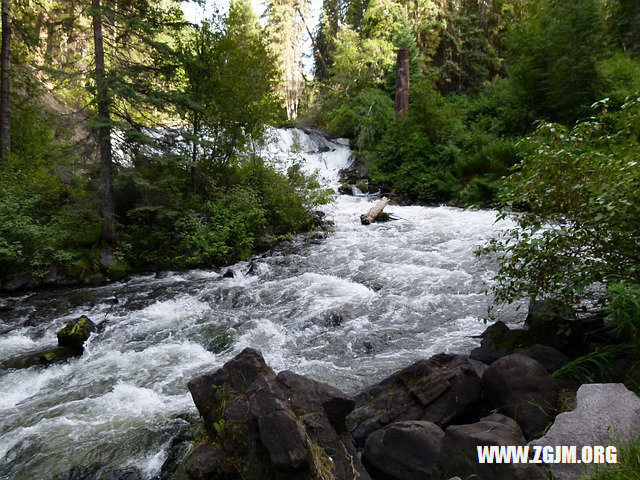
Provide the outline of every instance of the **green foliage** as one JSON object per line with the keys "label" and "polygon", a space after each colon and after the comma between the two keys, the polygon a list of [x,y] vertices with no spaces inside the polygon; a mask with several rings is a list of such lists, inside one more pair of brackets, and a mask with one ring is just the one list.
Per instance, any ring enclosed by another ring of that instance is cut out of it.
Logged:
{"label": "green foliage", "polygon": [[611,319],[610,325],[613,329],[615,334],[622,339],[637,342],[640,340],[640,285],[636,284],[629,285],[620,283],[610,285],[608,291],[608,302],[606,307],[606,311]]}
{"label": "green foliage", "polygon": [[55,265],[66,269],[81,258],[86,258],[100,228],[100,224],[94,209],[95,202],[86,192],[82,181],[74,172],[74,164],[59,160],[65,153],[62,141],[65,131],[55,128],[53,120],[42,114],[25,98],[18,98],[13,112],[12,149],[9,161],[0,168],[0,263],[3,275],[30,271],[43,276],[50,265]]}
{"label": "green foliage", "polygon": [[601,88],[602,81],[597,74],[597,61],[604,54],[605,42],[604,14],[600,0],[580,0],[569,2],[562,0],[551,0],[543,3],[539,13],[516,28],[510,38],[511,58],[511,77],[518,87],[518,93],[525,105],[539,117],[560,121],[572,121],[587,112],[586,107],[598,98]]}
{"label": "green foliage", "polygon": [[369,89],[361,92],[352,100],[344,103],[330,113],[329,124],[330,129],[338,135],[354,137],[356,148],[366,148],[377,143],[385,132],[394,121],[394,110],[393,103],[389,96],[379,89]]}
{"label": "green foliage", "polygon": [[619,446],[617,461],[618,463],[614,465],[595,465],[595,472],[584,479],[587,480],[640,480],[640,437],[627,444]]}
{"label": "green foliage", "polygon": [[569,303],[574,303],[601,282],[639,282],[637,255],[640,244],[640,231],[637,219],[640,206],[640,168],[638,164],[640,99],[632,98],[618,112],[610,113],[601,102],[595,105],[602,113],[570,128],[557,124],[543,123],[534,134],[520,142],[523,159],[514,170],[501,197],[502,214],[505,218],[515,209],[526,210],[521,214],[511,216],[517,227],[508,232],[506,237],[494,240],[487,250],[500,253],[502,260],[497,279],[496,292],[498,301],[510,302],[518,298],[541,298],[549,295],[562,297]]}
{"label": "green foliage", "polygon": [[609,98],[609,104],[614,107],[618,107],[625,103],[627,97],[635,94],[640,91],[640,57],[635,57],[622,53],[616,53],[600,61],[598,65],[598,71],[604,82],[603,97]]}
{"label": "green foliage", "polygon": [[571,379],[583,383],[592,383],[600,379],[602,374],[610,367],[614,364],[615,360],[630,352],[633,349],[628,345],[612,345],[604,347],[597,348],[593,351],[588,353],[573,360],[554,372],[552,376],[557,379]]}

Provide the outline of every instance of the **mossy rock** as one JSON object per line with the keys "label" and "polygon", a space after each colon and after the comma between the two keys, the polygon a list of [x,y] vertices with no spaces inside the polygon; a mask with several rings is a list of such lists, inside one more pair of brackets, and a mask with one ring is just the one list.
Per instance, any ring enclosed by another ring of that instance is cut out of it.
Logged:
{"label": "mossy rock", "polygon": [[360,191],[364,193],[368,193],[369,191],[369,187],[367,182],[365,181],[359,181],[356,186]]}
{"label": "mossy rock", "polygon": [[57,333],[58,343],[60,347],[68,347],[82,350],[84,342],[88,339],[91,334],[96,331],[96,325],[87,317],[83,315],[77,319],[70,321]]}
{"label": "mossy rock", "polygon": [[79,349],[68,347],[59,347],[43,353],[39,357],[40,363],[47,365],[55,363],[60,363],[65,361],[80,354]]}
{"label": "mossy rock", "polygon": [[27,354],[0,362],[0,370],[17,369],[24,369],[39,365],[46,365],[63,362],[71,358],[82,354],[82,351],[75,348],[65,347],[57,347],[53,349]]}

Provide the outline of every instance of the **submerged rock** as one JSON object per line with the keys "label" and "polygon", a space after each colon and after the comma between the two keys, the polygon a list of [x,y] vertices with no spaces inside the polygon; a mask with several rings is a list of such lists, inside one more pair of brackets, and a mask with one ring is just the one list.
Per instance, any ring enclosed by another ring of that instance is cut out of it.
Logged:
{"label": "submerged rock", "polygon": [[59,346],[64,347],[68,347],[82,350],[84,342],[87,340],[92,333],[96,332],[96,325],[87,317],[83,315],[77,319],[72,320],[65,325],[57,334],[58,342]]}
{"label": "submerged rock", "polygon": [[517,354],[513,354],[495,361],[482,376],[482,383],[486,396],[493,405],[503,413],[516,420],[527,438],[534,438],[542,432],[553,419],[558,398],[559,387],[555,381],[539,363],[531,358]]}
{"label": "submerged rock", "polygon": [[75,348],[65,347],[57,347],[57,348],[31,353],[8,359],[0,363],[0,370],[13,369],[23,369],[38,365],[46,365],[63,362],[73,357],[80,356],[83,352]]}
{"label": "submerged rock", "polygon": [[[529,445],[576,445],[579,459],[582,446],[599,446],[620,445],[631,441],[640,436],[640,399],[622,384],[584,384],[577,391],[577,406],[575,410],[558,415],[546,434],[541,438],[531,441]],[[556,480],[578,480],[593,470],[593,465],[560,463],[550,466]]]}
{"label": "submerged rock", "polygon": [[195,447],[177,470],[174,478],[181,480],[255,478],[281,480],[370,479],[359,460],[345,424],[345,417],[354,407],[354,401],[335,388],[288,371],[281,372],[277,375],[266,364],[261,354],[254,349],[246,349],[220,369],[191,380],[188,386],[198,410],[203,418],[208,438]]}
{"label": "submerged rock", "polygon": [[355,397],[356,409],[346,417],[351,433],[357,445],[364,446],[366,438],[372,433],[391,423],[400,421],[419,420],[433,422],[442,428],[455,418],[467,414],[480,399],[481,393],[481,385],[479,376],[467,357],[457,355],[439,354],[427,360],[421,360],[388,377],[377,384],[366,389]]}

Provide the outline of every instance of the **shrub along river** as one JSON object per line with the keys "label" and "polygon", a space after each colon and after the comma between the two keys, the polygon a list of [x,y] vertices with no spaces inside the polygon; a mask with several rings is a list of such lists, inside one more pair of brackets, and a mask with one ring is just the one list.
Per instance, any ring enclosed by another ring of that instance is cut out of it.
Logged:
{"label": "shrub along river", "polygon": [[[223,271],[201,270],[152,274],[102,286],[48,290],[0,298],[0,360],[56,345],[56,332],[69,320],[86,313],[98,326],[98,332],[89,339],[83,356],[55,366],[0,371],[0,479],[25,480],[63,478],[73,466],[98,466],[108,469],[136,468],[148,480],[158,474],[167,457],[172,439],[187,427],[187,419],[198,416],[185,383],[191,378],[220,366],[248,345],[262,351],[268,363],[276,370],[289,369],[353,392],[416,360],[440,352],[467,352],[479,343],[473,337],[485,330],[481,318],[492,299],[484,294],[496,267],[489,258],[476,258],[474,249],[510,224],[496,221],[493,211],[468,211],[447,207],[387,207],[399,220],[362,227],[358,216],[369,209],[376,197],[340,196],[326,211],[336,230],[325,239],[306,236],[287,243],[269,253],[232,266],[233,278],[222,277]],[[350,164],[352,156],[347,142],[293,129],[275,130],[264,154],[287,163],[299,160],[307,171],[317,170],[328,184],[337,185],[338,171]],[[510,323],[521,317],[514,309],[498,311],[498,318]]]}

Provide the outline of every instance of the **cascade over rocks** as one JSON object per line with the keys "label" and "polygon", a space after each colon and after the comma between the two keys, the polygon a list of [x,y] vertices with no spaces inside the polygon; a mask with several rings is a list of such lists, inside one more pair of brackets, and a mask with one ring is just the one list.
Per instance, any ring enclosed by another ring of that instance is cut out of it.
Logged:
{"label": "cascade over rocks", "polygon": [[220,369],[191,380],[188,385],[194,401],[203,419],[208,438],[194,449],[177,470],[174,478],[180,480],[253,478],[290,480],[353,479],[368,480],[368,476],[358,457],[351,438],[346,430],[345,417],[354,407],[354,401],[335,388],[288,371],[281,372],[277,375],[267,366],[259,351],[247,348]]}
{"label": "cascade over rocks", "polygon": [[476,478],[480,480],[546,480],[547,476],[542,468],[534,464],[526,464],[512,463],[498,464],[478,463],[477,447],[498,445],[505,446],[526,444],[518,424],[511,419],[502,415],[494,414],[474,424],[449,426],[446,430],[443,441],[440,463],[446,478],[455,475],[461,478]]}
{"label": "cascade over rocks", "polygon": [[457,417],[465,415],[480,400],[481,392],[480,378],[468,358],[460,355],[439,354],[427,360],[421,360],[386,378],[379,383],[368,388],[355,396],[356,407],[347,417],[347,423],[357,446],[364,446],[367,436],[393,422],[413,420],[420,420],[432,422],[441,427],[445,426]]}
{"label": "cascade over rocks", "polygon": [[[616,445],[627,443],[640,436],[640,399],[622,384],[610,384],[584,384],[577,391],[577,407],[572,411],[559,414],[545,435],[538,439],[531,441],[529,445],[575,445],[579,456],[582,447],[586,445],[591,446],[597,445],[601,446]],[[584,473],[593,469],[593,465],[575,464],[552,464],[551,469],[556,480],[579,480]]]}
{"label": "cascade over rocks", "polygon": [[520,426],[525,436],[530,439],[541,433],[553,419],[560,389],[556,382],[547,372],[543,366],[531,358],[516,353],[496,360],[485,372],[482,378],[482,384],[486,396],[492,404],[502,412],[515,420]]}
{"label": "cascade over rocks", "polygon": [[393,480],[440,480],[441,476],[437,463],[441,452],[444,433],[438,426],[430,422],[418,421],[395,422],[375,432],[367,438],[362,456],[365,466],[373,473],[377,473],[386,478]]}

